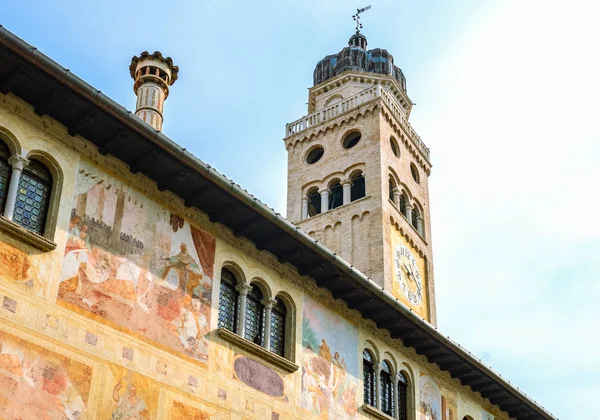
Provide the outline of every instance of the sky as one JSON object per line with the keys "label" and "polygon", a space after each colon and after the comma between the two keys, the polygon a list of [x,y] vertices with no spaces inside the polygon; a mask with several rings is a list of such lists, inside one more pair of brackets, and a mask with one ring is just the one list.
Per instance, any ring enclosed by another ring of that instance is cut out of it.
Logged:
{"label": "sky", "polygon": [[[600,179],[600,129],[597,123],[600,110],[599,3],[591,1],[515,0],[402,0],[371,0],[372,7],[362,19],[370,48],[387,48],[407,78],[408,94],[415,103],[410,122],[431,150],[430,202],[439,328],[561,419],[595,418],[600,391],[600,304],[600,201],[596,184]],[[304,116],[313,69],[318,60],[343,48],[353,32],[352,13],[368,4],[345,1],[160,1],[128,2],[108,0],[100,2],[23,0],[2,5],[1,24],[130,110],[136,105],[128,69],[131,57],[146,49],[172,56],[181,73],[166,102],[164,133],[284,215],[286,198],[286,154],[282,139],[286,123]]]}

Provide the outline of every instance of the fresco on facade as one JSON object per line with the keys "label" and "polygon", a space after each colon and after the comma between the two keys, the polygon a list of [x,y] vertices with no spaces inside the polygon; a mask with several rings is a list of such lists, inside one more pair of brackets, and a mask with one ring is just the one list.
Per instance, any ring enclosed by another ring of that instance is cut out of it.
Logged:
{"label": "fresco on facade", "polygon": [[58,420],[66,419],[73,420],[80,419],[86,413],[92,373],[92,368],[63,356],[50,351],[4,332],[0,332],[0,419],[39,419]]}
{"label": "fresco on facade", "polygon": [[302,407],[323,419],[357,419],[358,367],[358,329],[342,318],[310,298],[306,295],[303,304],[303,332],[302,343],[303,347],[302,368]]}
{"label": "fresco on facade", "polygon": [[112,387],[107,413],[109,420],[146,420],[155,419],[157,411],[159,389],[157,384],[150,379],[127,369],[112,365],[111,369],[115,383]]}
{"label": "fresco on facade", "polygon": [[449,394],[447,395],[442,395],[442,420],[457,420],[457,405],[455,397]]}
{"label": "fresco on facade", "polygon": [[41,279],[46,279],[50,277],[50,270],[51,264],[47,256],[41,255],[36,255],[32,256],[12,246],[6,242],[0,240],[0,279],[16,284],[35,294],[39,294],[47,284]]}
{"label": "fresco on facade", "polygon": [[113,178],[82,161],[79,169],[58,296],[62,305],[126,331],[169,350],[180,352],[198,361],[207,361],[208,343],[204,336],[209,331],[210,305],[215,247],[215,239]]}
{"label": "fresco on facade", "polygon": [[172,407],[170,419],[173,420],[210,420],[211,416],[206,412],[194,407],[185,404],[178,401],[174,401]]}
{"label": "fresco on facade", "polygon": [[441,401],[441,396],[440,389],[436,382],[430,376],[421,376],[420,381],[420,420],[442,420]]}

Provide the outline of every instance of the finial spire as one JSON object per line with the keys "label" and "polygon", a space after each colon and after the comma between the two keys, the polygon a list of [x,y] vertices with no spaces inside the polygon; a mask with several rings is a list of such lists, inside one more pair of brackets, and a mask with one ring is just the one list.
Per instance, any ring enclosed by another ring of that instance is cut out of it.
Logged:
{"label": "finial spire", "polygon": [[363,27],[359,20],[360,18],[360,14],[370,9],[371,7],[371,5],[368,6],[361,9],[357,9],[357,13],[351,17],[353,18],[353,19],[356,23],[356,33],[358,34]]}

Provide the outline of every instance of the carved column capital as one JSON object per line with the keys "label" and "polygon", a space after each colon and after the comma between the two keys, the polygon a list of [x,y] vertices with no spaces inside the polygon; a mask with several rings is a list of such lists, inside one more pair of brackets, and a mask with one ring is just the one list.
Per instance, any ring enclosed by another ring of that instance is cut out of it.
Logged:
{"label": "carved column capital", "polygon": [[269,309],[269,310],[273,308],[277,302],[277,300],[269,297],[267,297],[262,300],[261,299],[261,304],[266,308],[264,309]]}
{"label": "carved column capital", "polygon": [[29,160],[21,155],[15,154],[8,159],[8,163],[12,166],[13,169],[23,170],[29,163]]}
{"label": "carved column capital", "polygon": [[245,284],[238,284],[235,288],[238,293],[245,296],[252,290],[252,286]]}

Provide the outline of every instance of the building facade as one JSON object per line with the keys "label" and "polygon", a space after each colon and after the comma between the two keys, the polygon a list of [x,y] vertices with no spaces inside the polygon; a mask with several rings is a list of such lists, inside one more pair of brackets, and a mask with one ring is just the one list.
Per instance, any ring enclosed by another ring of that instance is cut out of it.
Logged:
{"label": "building facade", "polygon": [[130,69],[138,99],[134,115],[0,26],[0,261],[0,418],[13,419],[370,419],[553,419],[552,415],[434,328],[435,318],[427,178],[430,170],[429,151],[406,122],[411,111],[404,77],[385,50],[367,51],[363,35],[351,37],[347,63],[360,56],[377,57],[374,68],[360,67],[335,73],[330,56],[317,66],[307,117],[286,126],[285,143],[289,153],[288,221],[160,133],[164,102],[179,71],[170,58],[146,53],[134,58]]}

